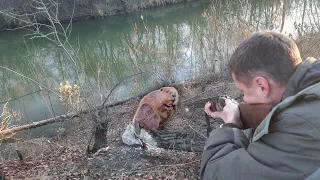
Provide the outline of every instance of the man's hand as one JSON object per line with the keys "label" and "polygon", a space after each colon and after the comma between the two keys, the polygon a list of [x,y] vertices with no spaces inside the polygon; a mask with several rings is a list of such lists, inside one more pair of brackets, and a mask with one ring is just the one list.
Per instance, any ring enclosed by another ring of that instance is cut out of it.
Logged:
{"label": "man's hand", "polygon": [[238,104],[229,99],[226,99],[225,102],[226,105],[224,106],[223,111],[216,111],[214,112],[210,110],[211,104],[210,102],[206,103],[205,107],[204,108],[205,112],[210,116],[214,118],[220,118],[226,123],[232,123],[236,125],[241,129],[243,128],[243,126],[240,117],[240,113],[239,109]]}

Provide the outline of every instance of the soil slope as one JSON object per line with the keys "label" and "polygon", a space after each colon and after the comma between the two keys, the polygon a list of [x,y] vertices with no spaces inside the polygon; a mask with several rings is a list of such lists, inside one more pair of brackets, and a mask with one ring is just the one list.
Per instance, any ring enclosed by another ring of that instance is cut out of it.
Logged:
{"label": "soil slope", "polygon": [[[90,141],[95,126],[89,114],[69,120],[72,124],[71,128],[67,128],[62,123],[56,131],[66,128],[66,130],[57,134],[53,139],[43,138],[20,141],[13,143],[1,145],[0,150],[2,160],[0,165],[3,176],[7,179],[25,179],[29,178],[34,179],[198,179],[201,156],[201,152],[190,152],[175,148],[174,144],[165,148],[159,148],[148,150],[141,149],[140,147],[135,147],[124,145],[121,140],[121,136],[124,130],[132,118],[138,105],[140,98],[127,101],[123,104],[109,108],[107,115],[109,119],[107,139],[107,147],[99,153],[93,155],[86,153],[86,149]],[[202,109],[198,109],[190,110],[187,114],[184,110],[185,105],[200,99],[217,95],[227,94],[233,97],[239,96],[239,93],[231,82],[227,80],[214,77],[190,82],[183,82],[174,85],[178,90],[181,97],[179,107],[172,117],[170,122],[165,126],[165,130],[190,134],[196,134],[205,137],[206,133],[206,125],[204,117],[204,113]],[[214,128],[221,123],[221,120],[215,120],[211,119],[211,124]],[[18,154],[16,150],[22,155],[23,161],[19,160]]]}

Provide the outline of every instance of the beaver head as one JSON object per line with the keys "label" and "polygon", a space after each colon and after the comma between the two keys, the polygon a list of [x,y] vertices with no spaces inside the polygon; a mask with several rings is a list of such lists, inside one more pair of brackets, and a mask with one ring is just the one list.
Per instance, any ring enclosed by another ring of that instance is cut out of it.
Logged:
{"label": "beaver head", "polygon": [[160,90],[161,97],[163,104],[169,107],[175,107],[178,103],[179,99],[179,95],[177,91],[174,87],[163,87],[158,90],[159,92]]}
{"label": "beaver head", "polygon": [[177,90],[173,87],[163,87],[159,89],[151,92],[142,98],[139,104],[138,110],[137,111],[133,119],[133,122],[136,123],[138,122],[139,126],[149,130],[154,130],[156,129],[168,119],[176,108],[177,103],[178,105],[179,96]]}

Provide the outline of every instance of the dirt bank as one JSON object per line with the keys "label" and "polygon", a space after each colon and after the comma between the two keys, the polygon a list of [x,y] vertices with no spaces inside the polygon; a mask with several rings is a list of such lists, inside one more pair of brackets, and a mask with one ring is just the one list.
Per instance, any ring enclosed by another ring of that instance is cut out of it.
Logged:
{"label": "dirt bank", "polygon": [[[161,148],[150,150],[144,150],[140,148],[127,146],[122,143],[121,136],[128,123],[131,121],[139,102],[140,98],[137,98],[120,105],[109,108],[107,116],[109,120],[107,138],[107,146],[106,150],[97,155],[89,155],[85,153],[95,126],[90,115],[85,115],[81,117],[71,119],[72,126],[64,132],[51,139],[43,138],[28,140],[24,140],[14,143],[0,145],[0,172],[4,175],[6,179],[113,179],[198,179],[201,156],[201,152],[190,152],[176,149],[174,144],[166,149]],[[177,110],[170,121],[164,128],[169,131],[181,132],[187,134],[198,134],[205,137],[206,131],[206,126],[203,109],[191,110],[187,115],[184,111],[183,104],[187,103],[191,103],[196,100],[223,94],[227,94],[234,97],[240,94],[230,80],[223,79],[216,77],[208,77],[210,78],[195,81],[180,83],[176,85],[180,95],[180,103]],[[214,128],[221,123],[221,120],[215,120],[211,119],[211,124]],[[20,160],[16,150],[21,153],[23,160]],[[59,128],[65,128],[64,124],[60,124]]]}
{"label": "dirt bank", "polygon": [[[42,7],[46,7],[52,15],[56,14],[56,10],[58,6],[58,19],[62,21],[69,21],[72,16],[74,21],[75,20],[103,17],[115,15],[120,14],[129,13],[143,9],[148,8],[163,6],[170,4],[177,3],[192,1],[198,1],[196,0],[89,0],[34,0],[0,0],[0,30],[10,29],[23,26],[27,24],[31,21],[34,22],[46,22],[48,18],[44,15]],[[59,2],[56,5],[55,2]]]}

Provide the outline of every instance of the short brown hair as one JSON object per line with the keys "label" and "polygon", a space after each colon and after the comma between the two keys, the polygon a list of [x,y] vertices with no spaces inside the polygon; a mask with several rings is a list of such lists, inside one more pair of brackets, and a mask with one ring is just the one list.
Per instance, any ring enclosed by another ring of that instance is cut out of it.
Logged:
{"label": "short brown hair", "polygon": [[253,78],[260,75],[265,75],[282,85],[286,85],[295,68],[301,61],[300,53],[298,48],[294,41],[284,35],[283,34],[271,31],[260,31],[253,34],[248,38],[239,44],[235,51],[232,55],[228,64],[229,73],[235,75],[238,81],[250,86]]}

